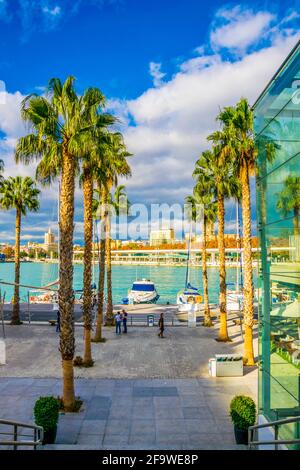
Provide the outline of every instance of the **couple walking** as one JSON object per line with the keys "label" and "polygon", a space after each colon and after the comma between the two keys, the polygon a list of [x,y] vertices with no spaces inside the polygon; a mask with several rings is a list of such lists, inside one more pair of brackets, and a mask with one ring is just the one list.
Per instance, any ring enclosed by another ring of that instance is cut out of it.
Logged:
{"label": "couple walking", "polygon": [[115,317],[116,323],[116,334],[122,335],[121,334],[121,324],[123,321],[123,333],[127,333],[127,318],[128,314],[127,313],[123,308],[122,312],[118,311]]}

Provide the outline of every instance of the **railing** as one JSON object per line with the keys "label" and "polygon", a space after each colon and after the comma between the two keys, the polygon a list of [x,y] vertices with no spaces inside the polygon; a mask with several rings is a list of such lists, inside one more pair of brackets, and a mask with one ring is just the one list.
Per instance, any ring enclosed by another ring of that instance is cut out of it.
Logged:
{"label": "railing", "polygon": [[[32,425],[20,422],[5,420],[0,419],[0,423],[1,429],[4,425],[13,428],[11,429],[7,429],[7,432],[2,432],[2,428],[0,431],[0,446],[12,446],[13,450],[17,450],[19,446],[32,446],[35,451],[38,445],[42,444],[44,432],[42,427],[36,425]],[[8,440],[1,440],[3,435],[8,436]],[[32,431],[30,434],[24,433],[27,428]],[[25,438],[23,437],[32,438],[29,440],[19,440],[19,438]]]}
{"label": "railing", "polygon": [[[269,422],[252,426],[248,428],[248,449],[250,450],[254,447],[261,445],[273,445],[275,448],[275,450],[278,450],[280,445],[287,445],[300,444],[300,439],[278,439],[279,435],[279,427],[286,424],[295,423],[300,423],[300,416],[296,416],[298,417],[287,418]],[[264,428],[274,428],[274,440],[258,440],[258,430]]]}

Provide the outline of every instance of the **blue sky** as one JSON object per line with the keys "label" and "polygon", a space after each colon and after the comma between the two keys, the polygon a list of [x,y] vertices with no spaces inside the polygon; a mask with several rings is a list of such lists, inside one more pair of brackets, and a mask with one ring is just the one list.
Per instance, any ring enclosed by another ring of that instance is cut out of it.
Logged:
{"label": "blue sky", "polygon": [[[235,2],[184,0],[0,0],[0,156],[5,162],[6,174],[34,174],[34,168],[16,167],[13,161],[13,151],[16,139],[26,132],[19,116],[19,103],[26,94],[34,92],[42,93],[49,78],[55,76],[64,78],[69,74],[76,76],[78,92],[91,85],[100,87],[107,97],[109,109],[121,117],[124,136],[129,149],[135,155],[132,159],[133,177],[127,184],[131,202],[162,203],[179,203],[191,192],[192,184],[191,174],[196,157],[207,147],[206,136],[217,127],[214,118],[220,106],[233,104],[242,96],[247,96],[252,103],[299,38],[299,1]],[[24,221],[23,240],[40,240],[49,223],[53,224],[56,204],[56,192],[54,188],[43,191],[40,214],[30,216]],[[1,214],[0,240],[13,239],[13,213]],[[76,198],[76,239],[80,240],[82,233],[82,210],[81,197],[78,190]]]}

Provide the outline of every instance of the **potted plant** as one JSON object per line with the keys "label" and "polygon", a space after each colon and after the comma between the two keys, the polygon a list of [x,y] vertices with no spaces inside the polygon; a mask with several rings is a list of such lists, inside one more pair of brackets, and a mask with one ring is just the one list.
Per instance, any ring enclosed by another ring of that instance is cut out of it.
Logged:
{"label": "potted plant", "polygon": [[40,397],[36,402],[34,408],[34,413],[35,423],[39,426],[43,427],[44,433],[43,444],[52,444],[55,442],[57,430],[57,424],[59,416],[59,402],[55,397],[49,396],[44,397]]}
{"label": "potted plant", "polygon": [[237,445],[238,444],[248,445],[248,428],[254,425],[256,420],[256,407],[255,403],[252,398],[247,396],[241,395],[236,395],[232,400],[230,404],[230,414],[232,421],[234,425],[234,432]]}

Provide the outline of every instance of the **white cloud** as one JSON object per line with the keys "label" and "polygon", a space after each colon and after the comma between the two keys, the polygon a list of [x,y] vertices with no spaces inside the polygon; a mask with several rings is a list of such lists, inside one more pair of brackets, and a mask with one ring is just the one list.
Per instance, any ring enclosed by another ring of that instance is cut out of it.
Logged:
{"label": "white cloud", "polygon": [[[191,192],[193,184],[191,176],[195,162],[201,152],[209,146],[205,137],[217,127],[215,119],[220,107],[234,104],[244,95],[252,104],[278,68],[296,42],[300,34],[294,34],[288,37],[284,35],[276,36],[272,45],[263,48],[230,62],[219,54],[214,54],[209,57],[199,57],[182,63],[178,72],[160,88],[150,88],[135,100],[130,100],[122,104],[123,109],[130,114],[134,125],[128,125],[124,132],[125,140],[130,151],[135,154],[131,161],[134,176],[126,183],[129,189],[129,193],[139,200],[175,202],[181,200]],[[195,65],[199,58],[199,66]]]}
{"label": "white cloud", "polygon": [[[181,62],[176,73],[168,80],[164,79],[163,86],[151,87],[135,99],[126,101],[116,98],[108,101],[107,106],[109,110],[114,110],[122,122],[122,129],[129,151],[136,155],[130,159],[134,176],[126,182],[130,202],[160,203],[165,202],[183,202],[185,196],[191,193],[193,185],[192,174],[195,162],[201,152],[209,146],[205,138],[218,126],[215,119],[221,106],[234,104],[243,96],[247,97],[252,104],[300,37],[290,25],[288,17],[295,19],[295,15],[289,12],[284,23],[289,25],[288,33],[277,26],[270,36],[270,43],[262,45],[240,57],[236,56],[230,60],[222,55],[222,51],[209,52],[209,44],[195,48],[196,55]],[[5,133],[7,139],[0,141],[0,157],[5,160],[7,174],[23,171],[14,164],[13,151],[16,138],[25,131],[19,112],[20,103],[23,97],[20,92],[5,94],[6,104],[0,106],[0,131]],[[47,198],[53,204],[58,194],[54,188],[43,190],[42,211],[47,207]],[[77,207],[76,219],[79,223],[76,230],[81,231],[82,212],[80,208],[81,196],[78,191],[76,195]],[[24,168],[24,172],[34,173],[34,166]],[[230,11],[224,19],[233,22]],[[240,24],[246,25],[243,15]],[[249,37],[244,40],[244,44],[249,44]],[[232,48],[236,50],[237,39]]]}
{"label": "white cloud", "polygon": [[57,16],[61,14],[61,8],[58,6],[53,7],[52,9],[46,6],[42,8],[43,13],[48,14],[52,16]]}
{"label": "white cloud", "polygon": [[0,105],[0,131],[11,137],[16,137],[24,132],[24,126],[20,114],[20,109],[21,103],[24,97],[20,92],[13,93],[9,93],[5,91],[1,93],[2,97],[2,102]]}
{"label": "white cloud", "polygon": [[16,165],[14,158],[14,152],[16,144],[18,138],[26,133],[26,129],[24,123],[21,118],[20,111],[21,103],[24,97],[20,92],[11,93],[7,92],[1,93],[3,97],[2,105],[0,100],[0,130],[6,137],[0,140],[0,158],[4,161],[5,167],[4,176],[14,176],[22,174],[23,175],[34,176],[34,166],[29,167],[22,165]]}
{"label": "white cloud", "polygon": [[216,19],[216,24],[211,32],[210,39],[212,47],[217,50],[222,48],[226,48],[232,50],[243,51],[260,39],[266,34],[270,25],[276,18],[274,15],[269,12],[263,11],[255,12],[237,6],[231,9],[222,9],[217,12]]}
{"label": "white cloud", "polygon": [[166,74],[161,71],[161,63],[151,62],[150,61],[149,68],[149,72],[153,79],[153,83],[155,87],[160,87],[163,83],[163,78],[164,78]]}

